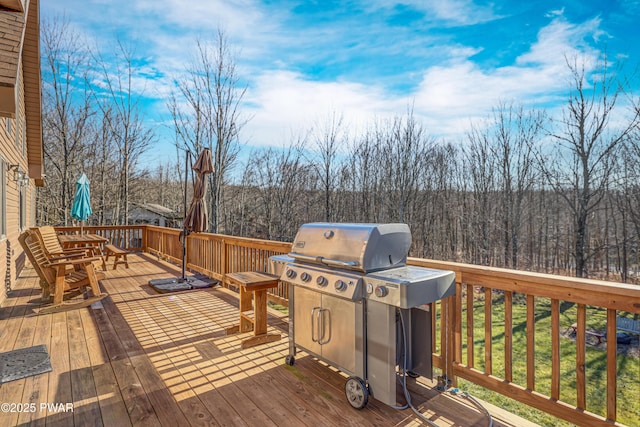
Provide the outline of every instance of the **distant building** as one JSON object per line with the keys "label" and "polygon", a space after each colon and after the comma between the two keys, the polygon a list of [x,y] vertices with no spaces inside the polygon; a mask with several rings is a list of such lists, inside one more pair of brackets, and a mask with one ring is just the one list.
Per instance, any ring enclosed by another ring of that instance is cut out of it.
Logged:
{"label": "distant building", "polygon": [[43,164],[43,150],[41,112],[41,94],[39,43],[39,8],[37,0],[0,0],[0,255],[7,261],[0,263],[0,274],[4,279],[4,285],[0,290],[0,304],[6,297],[7,293],[13,286],[25,262],[25,256],[18,242],[19,233],[26,228],[35,225],[35,187],[44,185]]}
{"label": "distant building", "polygon": [[[149,203],[137,204],[133,203],[129,211],[129,225],[142,224],[146,224],[172,228],[181,228],[182,226],[183,215],[169,208],[156,204]],[[111,222],[111,216],[108,212],[105,216],[105,220],[107,223]]]}

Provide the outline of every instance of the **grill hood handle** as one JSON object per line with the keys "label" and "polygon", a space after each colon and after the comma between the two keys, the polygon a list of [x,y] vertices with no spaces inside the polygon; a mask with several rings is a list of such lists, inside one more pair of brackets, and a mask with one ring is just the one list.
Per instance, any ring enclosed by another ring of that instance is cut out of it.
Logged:
{"label": "grill hood handle", "polygon": [[346,268],[359,266],[359,263],[354,261],[348,261],[350,262],[345,261],[335,260],[330,259],[322,258],[321,262],[328,266],[341,267],[346,267]]}
{"label": "grill hood handle", "polygon": [[304,255],[293,252],[288,254],[291,257],[303,261],[314,263],[318,263],[334,267],[338,267],[351,268],[359,266],[359,263],[354,261],[346,261],[336,260],[325,258],[320,256],[314,257],[315,256]]}

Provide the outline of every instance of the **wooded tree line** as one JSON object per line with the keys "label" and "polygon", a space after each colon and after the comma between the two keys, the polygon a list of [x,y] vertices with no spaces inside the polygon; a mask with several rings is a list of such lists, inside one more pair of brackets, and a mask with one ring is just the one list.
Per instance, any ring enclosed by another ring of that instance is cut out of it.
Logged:
{"label": "wooded tree line", "polygon": [[212,150],[216,172],[209,177],[210,232],[291,241],[301,223],[314,221],[359,222],[408,222],[413,234],[412,256],[583,276],[612,277],[626,281],[638,280],[640,229],[640,105],[625,81],[620,81],[605,61],[596,73],[587,74],[579,60],[566,59],[571,75],[567,100],[560,112],[552,114],[506,102],[497,103],[491,116],[476,122],[461,140],[445,141],[432,137],[410,106],[403,116],[372,121],[365,130],[355,133],[336,111],[304,134],[283,143],[281,148],[256,149],[242,162],[238,156],[241,131],[246,122],[241,106],[247,88],[242,86],[224,33],[218,32],[212,41],[197,41],[196,57],[179,78],[166,104],[174,123],[176,149],[167,165],[139,165],[140,156],[157,142],[141,114],[138,81],[143,69],[130,49],[120,43],[108,61],[88,48],[62,21],[47,22],[42,27],[43,108],[46,184],[38,193],[37,222],[68,225],[76,177],[85,171],[92,183],[93,224],[128,224],[132,201],[156,203],[181,211],[185,150],[196,154],[205,146]]}
{"label": "wooded tree line", "polygon": [[[405,116],[374,124],[360,136],[349,140],[343,130],[333,128],[339,121],[329,120],[329,131],[311,132],[306,144],[280,149],[269,148],[250,156],[240,183],[226,189],[225,230],[231,234],[291,241],[301,223],[315,221],[362,222],[404,222],[410,225],[413,237],[412,256],[546,272],[631,281],[638,281],[640,229],[640,154],[637,129],[637,111],[630,110],[634,125],[602,130],[608,135],[583,152],[558,142],[550,131],[559,125],[539,111],[528,111],[519,106],[504,104],[497,107],[489,121],[473,127],[464,141],[450,143],[433,140],[410,110]],[[333,149],[334,139],[340,147],[350,147],[345,154]],[[590,118],[577,128],[594,128]],[[585,141],[593,142],[596,137],[585,133]]]}

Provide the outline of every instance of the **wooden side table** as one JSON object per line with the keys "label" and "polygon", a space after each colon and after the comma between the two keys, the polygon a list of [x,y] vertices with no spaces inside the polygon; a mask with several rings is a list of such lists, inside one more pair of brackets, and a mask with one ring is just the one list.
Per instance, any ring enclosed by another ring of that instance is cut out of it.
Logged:
{"label": "wooden side table", "polygon": [[[228,282],[239,287],[239,324],[226,329],[227,335],[245,332],[254,331],[254,336],[243,340],[241,344],[241,348],[246,348],[280,340],[281,334],[267,334],[267,290],[278,286],[278,276],[268,274],[259,272],[237,272],[226,274],[226,278]],[[252,295],[254,303],[252,308]]]}

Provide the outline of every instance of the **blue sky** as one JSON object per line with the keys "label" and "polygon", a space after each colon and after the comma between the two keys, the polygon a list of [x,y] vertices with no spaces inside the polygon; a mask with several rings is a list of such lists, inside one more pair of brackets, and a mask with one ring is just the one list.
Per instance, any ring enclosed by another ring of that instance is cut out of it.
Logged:
{"label": "blue sky", "polygon": [[135,81],[147,122],[157,130],[162,148],[147,155],[151,161],[161,158],[160,152],[171,149],[170,121],[165,102],[174,80],[194,58],[196,38],[214,40],[218,27],[223,29],[236,53],[238,72],[247,85],[245,115],[253,117],[243,130],[241,141],[249,146],[282,146],[333,112],[342,113],[349,128],[357,131],[373,120],[404,114],[410,104],[434,137],[460,139],[472,120],[483,118],[502,100],[555,110],[567,97],[569,85],[565,57],[581,56],[591,68],[606,50],[611,63],[626,62],[629,70],[640,65],[640,0],[495,1],[449,0],[350,0],[346,1],[242,0],[204,0],[192,2],[181,0],[41,0],[42,20],[65,16],[76,31],[107,55],[115,51],[117,38],[128,42],[143,68]]}

